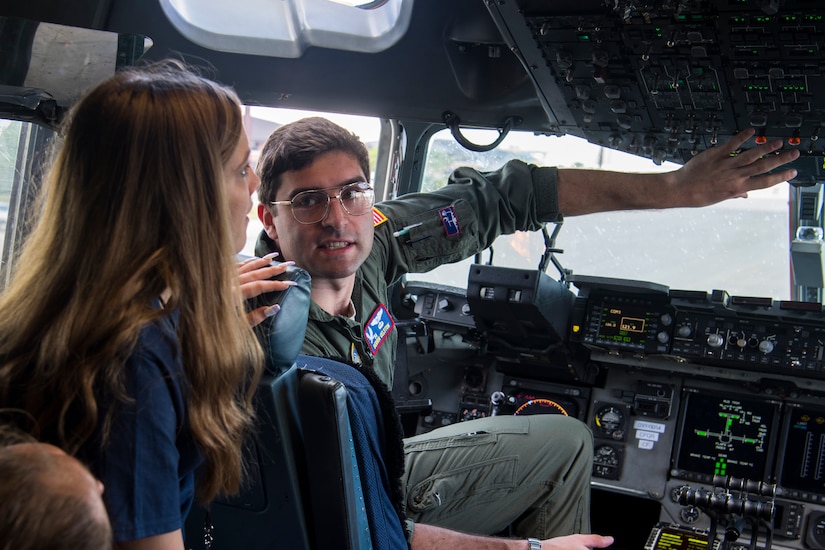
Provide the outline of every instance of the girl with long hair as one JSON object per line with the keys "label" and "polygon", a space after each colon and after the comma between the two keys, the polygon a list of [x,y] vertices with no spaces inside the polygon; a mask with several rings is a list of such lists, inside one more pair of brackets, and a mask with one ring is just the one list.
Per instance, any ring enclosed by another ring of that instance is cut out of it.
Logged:
{"label": "girl with long hair", "polygon": [[278,310],[264,307],[245,315],[244,298],[285,288],[286,283],[266,280],[286,268],[269,266],[271,257],[252,259],[238,267],[234,256],[244,245],[252,195],[260,183],[250,165],[248,141],[243,129],[240,103],[235,92],[171,61],[123,70],[90,91],[73,108],[64,124],[61,145],[45,182],[34,227],[16,261],[13,277],[0,302],[0,406],[24,409],[35,419],[40,440],[53,444],[82,460],[105,486],[104,498],[116,541],[123,548],[183,548],[182,525],[195,496],[207,502],[219,494],[236,492],[242,479],[242,443],[253,422],[252,396],[264,361],[250,325]]}

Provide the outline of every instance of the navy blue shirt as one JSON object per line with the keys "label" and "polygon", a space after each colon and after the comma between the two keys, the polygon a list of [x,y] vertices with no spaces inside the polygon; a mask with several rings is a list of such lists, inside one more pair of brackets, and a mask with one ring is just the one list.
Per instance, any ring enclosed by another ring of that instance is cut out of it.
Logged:
{"label": "navy blue shirt", "polygon": [[177,312],[143,328],[134,351],[125,364],[126,390],[133,402],[118,405],[108,444],[89,453],[91,470],[104,484],[104,499],[113,528],[115,542],[130,541],[182,529],[194,497],[195,471],[202,460],[193,439],[189,425],[186,398],[188,385],[183,369],[180,345],[175,329]]}

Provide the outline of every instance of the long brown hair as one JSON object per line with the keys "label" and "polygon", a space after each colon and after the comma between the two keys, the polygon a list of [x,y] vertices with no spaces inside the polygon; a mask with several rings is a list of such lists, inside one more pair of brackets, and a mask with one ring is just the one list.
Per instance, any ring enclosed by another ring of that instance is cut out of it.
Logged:
{"label": "long brown hair", "polygon": [[[133,350],[142,327],[176,309],[179,313],[178,333],[188,385],[188,419],[194,438],[205,458],[207,470],[198,487],[203,500],[238,488],[242,471],[242,441],[252,422],[251,397],[262,365],[262,352],[245,318],[235,265],[223,169],[236,147],[243,128],[239,102],[234,92],[169,61],[148,67],[125,69],[92,90],[76,105],[64,125],[63,142],[44,186],[38,219],[16,263],[12,281],[0,298],[0,405],[27,409],[42,430],[41,439],[53,442],[73,455],[92,435],[100,418],[105,418],[103,437],[105,442],[117,402],[124,402],[123,364]],[[162,310],[152,305],[165,290],[172,293]],[[100,411],[100,394],[111,396],[112,407]]]}

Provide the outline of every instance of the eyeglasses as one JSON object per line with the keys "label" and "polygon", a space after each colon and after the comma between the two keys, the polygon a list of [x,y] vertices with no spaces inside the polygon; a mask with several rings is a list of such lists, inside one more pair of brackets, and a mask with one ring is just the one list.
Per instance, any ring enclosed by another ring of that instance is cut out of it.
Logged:
{"label": "eyeglasses", "polygon": [[[374,191],[367,182],[356,182],[339,187],[304,191],[296,194],[291,200],[271,201],[271,205],[290,205],[294,219],[301,224],[311,224],[321,222],[328,215],[331,198],[337,199],[346,213],[353,216],[360,216],[369,213],[374,204]],[[337,195],[331,196],[326,192],[331,189],[341,189]]]}

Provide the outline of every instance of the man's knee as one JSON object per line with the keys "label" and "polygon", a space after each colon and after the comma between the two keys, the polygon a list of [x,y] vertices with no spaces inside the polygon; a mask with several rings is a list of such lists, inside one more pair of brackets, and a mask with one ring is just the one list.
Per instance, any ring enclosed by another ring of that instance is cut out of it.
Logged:
{"label": "man's knee", "polygon": [[530,436],[532,440],[542,442],[543,446],[542,452],[552,453],[557,455],[563,451],[585,461],[592,461],[593,447],[593,436],[591,430],[586,424],[575,418],[561,415],[535,415],[530,417]]}

